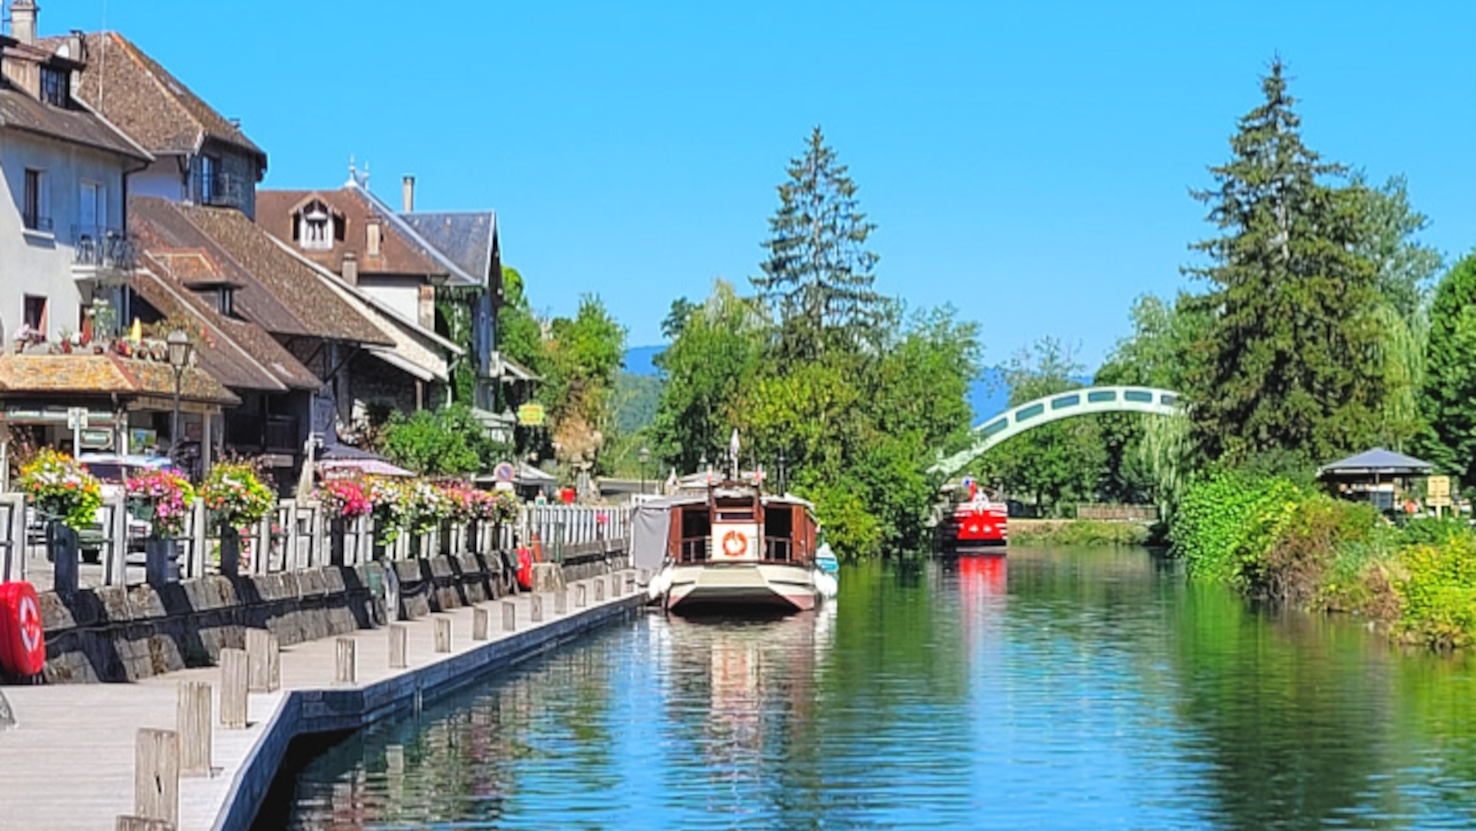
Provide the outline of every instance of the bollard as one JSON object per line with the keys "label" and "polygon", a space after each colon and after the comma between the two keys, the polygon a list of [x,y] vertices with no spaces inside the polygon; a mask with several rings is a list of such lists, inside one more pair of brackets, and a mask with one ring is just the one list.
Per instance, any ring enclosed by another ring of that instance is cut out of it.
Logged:
{"label": "bollard", "polygon": [[177,825],[179,817],[179,748],[177,734],[173,731],[149,729],[138,729],[136,736],[135,769],[135,817],[158,820]]}
{"label": "bollard", "polygon": [[388,625],[389,651],[389,667],[393,669],[401,669],[408,667],[407,652],[407,629],[404,624],[393,623]]}
{"label": "bollard", "polygon": [[473,627],[472,638],[476,641],[484,641],[488,639],[489,621],[488,609],[481,607],[475,607],[473,610]]}
{"label": "bollard", "polygon": [[435,651],[438,653],[447,653],[451,652],[451,620],[448,618],[441,617],[435,619],[434,623],[435,627],[434,635],[435,639]]}
{"label": "bollard", "polygon": [[180,683],[178,687],[177,716],[176,728],[179,739],[180,761],[180,774],[188,776],[208,776],[211,771],[213,734],[211,721],[212,699],[212,689],[210,683],[191,681]]}
{"label": "bollard", "polygon": [[502,601],[503,631],[508,632],[516,631],[517,626],[516,619],[516,604],[510,601]]}
{"label": "bollard", "polygon": [[627,571],[624,575],[624,593],[628,594],[634,592],[637,587],[637,578],[635,574]]}
{"label": "bollard", "polygon": [[115,831],[176,831],[174,824],[165,821],[132,816],[118,816],[116,820]]}
{"label": "bollard", "polygon": [[543,620],[543,595],[537,593],[530,595],[531,608],[530,613],[530,622],[535,623],[541,623]]}
{"label": "bollard", "polygon": [[248,664],[246,652],[240,649],[225,648],[221,650],[221,668],[222,672],[220,722],[222,728],[241,729],[247,727],[248,677]]}
{"label": "bollard", "polygon": [[621,597],[623,586],[622,575],[616,573],[610,575],[610,586],[612,599]]}
{"label": "bollard", "polygon": [[568,614],[568,590],[561,588],[556,591],[553,596],[553,613],[557,616],[562,616]]}
{"label": "bollard", "polygon": [[575,608],[584,608],[587,604],[587,588],[585,584],[581,582],[574,586]]}
{"label": "bollard", "polygon": [[606,584],[604,580],[599,578],[594,578],[594,597],[593,599],[595,603],[602,603],[605,599],[605,592]]}
{"label": "bollard", "polygon": [[356,643],[353,638],[341,637],[336,640],[336,652],[335,681],[340,683],[356,684]]}
{"label": "bollard", "polygon": [[77,532],[59,521],[48,521],[45,527],[45,539],[48,555],[53,561],[53,591],[62,598],[69,599],[77,593],[79,586],[79,544]]}
{"label": "bollard", "polygon": [[248,629],[246,633],[246,650],[248,662],[248,691],[253,692],[269,692],[280,688],[280,649],[277,637],[262,629]]}

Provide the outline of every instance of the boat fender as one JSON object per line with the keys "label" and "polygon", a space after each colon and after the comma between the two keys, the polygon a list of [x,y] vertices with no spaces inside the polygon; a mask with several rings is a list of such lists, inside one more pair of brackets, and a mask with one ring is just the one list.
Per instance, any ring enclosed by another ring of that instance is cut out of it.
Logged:
{"label": "boat fender", "polygon": [[34,587],[28,582],[19,581],[0,584],[0,666],[13,676],[28,677],[40,674],[44,669],[46,657],[43,625],[39,609],[39,602]]}
{"label": "boat fender", "polygon": [[533,559],[532,552],[525,546],[519,548],[517,552],[518,567],[516,571],[516,578],[520,587],[525,590],[531,590],[533,585]]}
{"label": "boat fender", "polygon": [[737,557],[747,552],[748,548],[748,541],[745,535],[736,530],[730,530],[724,537],[722,543],[722,547],[725,554],[730,557]]}

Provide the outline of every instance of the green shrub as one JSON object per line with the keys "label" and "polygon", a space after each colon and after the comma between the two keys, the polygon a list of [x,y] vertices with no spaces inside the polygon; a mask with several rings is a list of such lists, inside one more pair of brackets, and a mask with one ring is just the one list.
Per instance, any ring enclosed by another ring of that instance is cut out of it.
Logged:
{"label": "green shrub", "polygon": [[1476,537],[1468,533],[1447,537],[1443,542],[1417,544],[1403,549],[1400,558],[1405,572],[1393,585],[1403,602],[1395,634],[1403,640],[1442,649],[1466,647],[1476,641]]}
{"label": "green shrub", "polygon": [[1226,471],[1219,471],[1189,485],[1170,525],[1169,538],[1174,553],[1184,558],[1189,572],[1196,577],[1230,584],[1249,592],[1262,580],[1260,573],[1265,555],[1303,498],[1302,492],[1290,480],[1280,477],[1257,477]]}
{"label": "green shrub", "polygon": [[1261,556],[1243,570],[1247,588],[1257,595],[1302,605],[1310,601],[1319,591],[1342,546],[1363,545],[1370,541],[1381,518],[1370,505],[1337,500],[1322,494],[1310,494],[1292,502],[1285,520],[1280,522]]}
{"label": "green shrub", "polygon": [[1473,532],[1469,524],[1464,520],[1456,517],[1436,518],[1425,517],[1410,520],[1400,531],[1400,542],[1406,545],[1429,544],[1441,544],[1454,537],[1471,536]]}
{"label": "green shrub", "polygon": [[1012,542],[1041,545],[1084,546],[1139,546],[1147,544],[1150,538],[1150,528],[1140,523],[1130,522],[1113,522],[1097,520],[1073,520],[1069,521],[1033,523],[1028,525],[1011,526],[1010,537]]}

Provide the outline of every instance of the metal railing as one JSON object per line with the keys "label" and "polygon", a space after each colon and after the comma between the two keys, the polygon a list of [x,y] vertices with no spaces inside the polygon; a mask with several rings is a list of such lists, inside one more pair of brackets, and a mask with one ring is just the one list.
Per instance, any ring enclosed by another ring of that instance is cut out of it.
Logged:
{"label": "metal railing", "polygon": [[74,254],[74,265],[98,268],[125,270],[135,266],[135,254],[132,242],[121,230],[99,227],[73,226]]}

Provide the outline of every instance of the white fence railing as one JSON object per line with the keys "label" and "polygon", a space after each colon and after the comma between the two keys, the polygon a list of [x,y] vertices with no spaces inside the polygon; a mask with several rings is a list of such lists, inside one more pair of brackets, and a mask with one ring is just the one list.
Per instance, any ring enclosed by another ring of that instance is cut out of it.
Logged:
{"label": "white fence railing", "polygon": [[[524,505],[514,522],[443,523],[425,533],[378,534],[371,516],[347,520],[328,518],[317,501],[281,500],[268,516],[240,535],[240,573],[260,575],[313,568],[331,564],[354,566],[377,559],[400,560],[473,553],[488,555],[513,551],[520,546],[540,546],[543,559],[558,562],[571,552],[611,546],[629,535],[629,507]],[[79,535],[84,560],[96,560],[92,582],[104,585],[123,585],[140,580],[144,557],[140,523],[131,523],[127,504],[120,497],[104,501],[97,525]],[[31,579],[30,571],[45,566],[45,529],[19,493],[0,493],[0,582]],[[181,580],[219,573],[221,539],[202,504],[196,504],[176,545]],[[139,578],[130,582],[130,566]]]}

